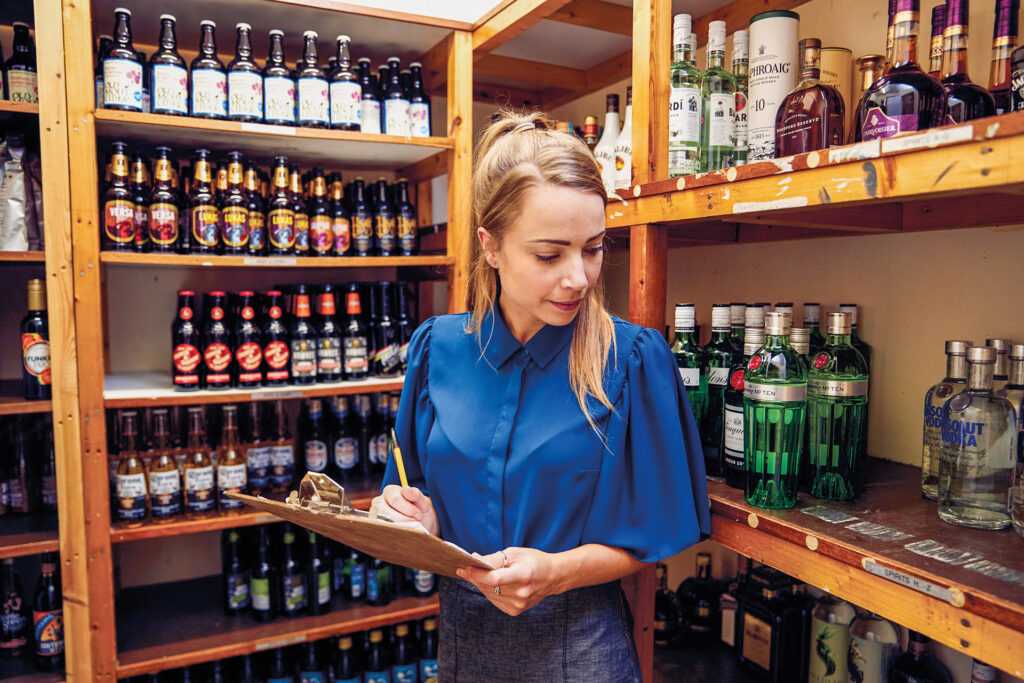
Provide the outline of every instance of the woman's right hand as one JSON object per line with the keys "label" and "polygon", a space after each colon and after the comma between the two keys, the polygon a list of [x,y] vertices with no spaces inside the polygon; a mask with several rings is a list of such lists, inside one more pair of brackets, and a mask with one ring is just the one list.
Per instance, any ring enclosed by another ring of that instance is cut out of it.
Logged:
{"label": "woman's right hand", "polygon": [[395,485],[388,485],[383,489],[382,494],[374,498],[371,504],[370,511],[384,514],[389,517],[396,518],[402,521],[416,521],[421,523],[431,535],[439,536],[439,528],[435,511],[431,499],[418,488]]}

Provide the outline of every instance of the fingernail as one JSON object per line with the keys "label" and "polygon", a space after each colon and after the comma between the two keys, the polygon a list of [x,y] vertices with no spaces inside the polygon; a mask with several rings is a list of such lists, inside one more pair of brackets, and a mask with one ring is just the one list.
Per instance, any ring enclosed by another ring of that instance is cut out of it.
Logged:
{"label": "fingernail", "polygon": [[459,578],[464,578],[465,576],[465,572],[461,569],[457,569],[456,573]]}

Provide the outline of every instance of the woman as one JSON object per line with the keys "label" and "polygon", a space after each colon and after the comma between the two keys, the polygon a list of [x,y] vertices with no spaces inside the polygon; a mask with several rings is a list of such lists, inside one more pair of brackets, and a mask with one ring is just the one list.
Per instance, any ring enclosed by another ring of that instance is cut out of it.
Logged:
{"label": "woman", "polygon": [[411,486],[400,488],[393,461],[388,464],[383,492],[373,503],[393,515],[418,520],[432,533],[480,555],[494,570],[460,569],[458,579],[441,579],[440,681],[640,681],[630,615],[618,580],[649,563],[674,554],[708,534],[710,523],[699,438],[672,355],[660,334],[611,317],[604,307],[601,275],[605,246],[605,194],[597,164],[582,140],[550,129],[541,115],[504,115],[487,129],[479,143],[473,181],[474,252],[471,264],[469,313],[429,318],[413,335],[396,430]]}

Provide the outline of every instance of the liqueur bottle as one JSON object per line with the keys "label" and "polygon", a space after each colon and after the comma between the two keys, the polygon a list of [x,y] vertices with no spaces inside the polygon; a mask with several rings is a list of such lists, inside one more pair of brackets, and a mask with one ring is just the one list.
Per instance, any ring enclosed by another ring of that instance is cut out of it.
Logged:
{"label": "liqueur bottle", "polygon": [[745,370],[750,357],[755,354],[764,343],[764,331],[762,327],[752,327],[746,329],[744,337],[744,348],[742,357],[730,370],[728,383],[724,395],[724,409],[722,437],[722,449],[726,483],[734,488],[745,489],[746,483],[746,466],[744,452],[744,404]]}
{"label": "liqueur bottle", "polygon": [[686,388],[686,392],[693,414],[699,425],[703,422],[707,406],[707,377],[701,371],[703,364],[703,354],[699,346],[695,330],[695,308],[693,304],[675,304],[675,326],[676,332],[672,352],[676,360],[681,381]]}
{"label": "liqueur bottle", "polygon": [[989,86],[989,90],[995,100],[997,115],[1015,110],[1012,105],[1011,94],[1012,55],[1017,41],[1020,0],[996,0],[993,40]]}
{"label": "liqueur bottle", "polygon": [[749,39],[747,30],[736,30],[733,35],[733,47],[732,70],[736,82],[734,116],[734,151],[735,165],[741,165],[746,163],[748,154],[748,125],[747,96],[749,72]]}
{"label": "liqueur bottle", "polygon": [[847,683],[849,679],[847,662],[850,640],[850,625],[856,614],[854,609],[850,604],[826,594],[817,603],[812,611],[809,649],[810,653],[808,677],[808,683]]}
{"label": "liqueur bottle", "polygon": [[821,42],[817,37],[800,40],[801,68],[801,81],[780,103],[776,116],[776,154],[781,157],[808,152],[842,144],[844,139],[845,110],[842,97],[838,90],[820,80]]}
{"label": "liqueur bottle", "polygon": [[993,96],[983,87],[972,82],[967,72],[969,5],[969,0],[946,0],[946,24],[944,32],[943,65],[943,74],[942,83],[945,89],[946,97],[948,123],[958,123],[996,114],[996,105]]}
{"label": "liqueur bottle", "polygon": [[615,144],[620,132],[619,119],[619,95],[610,93],[606,98],[606,112],[603,132],[593,149],[600,171],[607,196],[614,195],[616,173],[615,166]]}
{"label": "liqueur bottle", "polygon": [[925,636],[915,631],[909,631],[909,639],[908,650],[898,657],[889,674],[889,683],[952,683],[953,679],[946,667],[927,651],[929,639]]}
{"label": "liqueur bottle", "polygon": [[793,580],[778,571],[765,567],[759,567],[751,572],[746,587],[738,593],[736,648],[741,665],[757,674],[758,678],[773,683],[788,683],[805,680],[807,669],[803,667],[803,653],[807,648],[805,614],[792,597]]}
{"label": "liqueur bottle", "polygon": [[695,575],[687,578],[679,585],[676,592],[681,621],[685,630],[690,637],[709,642],[717,638],[720,633],[719,599],[722,591],[719,583],[713,579],[711,557],[709,553],[701,552],[696,555],[696,564]]}
{"label": "liqueur bottle", "polygon": [[746,500],[751,505],[767,508],[790,508],[796,505],[799,470],[805,423],[807,384],[807,368],[805,362],[792,348],[789,342],[790,321],[783,313],[766,313],[765,344],[748,360],[744,383],[744,448],[747,473]]}
{"label": "liqueur bottle", "polygon": [[701,171],[716,171],[735,165],[735,131],[736,81],[733,75],[725,69],[726,23],[722,21],[710,21],[707,49],[708,69],[703,72],[701,80],[701,95],[703,103],[701,134]]}
{"label": "liqueur bottle", "polygon": [[942,455],[942,430],[943,406],[952,396],[962,390],[966,385],[968,375],[966,357],[967,349],[974,344],[968,340],[949,340],[945,342],[946,370],[944,378],[927,391],[924,399],[923,442],[921,472],[921,492],[924,497],[933,500],[937,500],[940,463]]}
{"label": "liqueur bottle", "polygon": [[663,648],[674,646],[679,635],[680,621],[679,607],[676,596],[668,587],[667,566],[659,562],[656,567],[658,586],[655,594],[654,643],[656,647]]}
{"label": "liqueur bottle", "polygon": [[889,671],[899,653],[899,634],[893,624],[877,615],[865,612],[858,615],[849,627],[850,640],[847,661],[849,680],[867,683],[883,683],[888,680]]}
{"label": "liqueur bottle", "polygon": [[944,46],[944,33],[946,26],[946,3],[943,2],[932,8],[931,21],[931,31],[928,75],[938,79],[942,79]]}
{"label": "liqueur bottle", "polygon": [[735,351],[730,338],[730,306],[726,304],[715,304],[712,308],[712,338],[703,350],[703,373],[707,378],[707,400],[705,413],[700,430],[706,467],[708,476],[724,477],[725,473],[722,448],[725,413],[724,398],[728,385],[731,368],[736,364],[739,355]]}
{"label": "liqueur bottle", "polygon": [[702,72],[696,67],[693,53],[690,47],[690,36],[692,28],[692,17],[688,14],[677,14],[673,21],[673,55],[670,76],[671,88],[670,95],[668,161],[670,177],[690,175],[700,171],[701,122],[702,108],[701,82]]}
{"label": "liqueur bottle", "polygon": [[868,369],[865,359],[851,344],[849,315],[842,313],[831,313],[828,322],[828,335],[825,347],[814,356],[809,372],[807,406],[808,438],[808,465],[812,470],[811,495],[828,500],[853,500],[861,491],[866,454],[866,440],[868,389]]}

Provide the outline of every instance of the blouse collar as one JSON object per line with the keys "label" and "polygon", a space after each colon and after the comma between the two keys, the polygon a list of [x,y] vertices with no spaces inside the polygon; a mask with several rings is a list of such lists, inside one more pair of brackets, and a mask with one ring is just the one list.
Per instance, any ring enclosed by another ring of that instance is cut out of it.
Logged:
{"label": "blouse collar", "polygon": [[485,318],[481,327],[481,340],[484,347],[483,355],[494,368],[498,369],[514,355],[521,347],[540,368],[545,368],[554,358],[571,340],[576,326],[576,319],[565,326],[545,325],[523,345],[514,337],[508,328],[499,307],[495,305]]}

